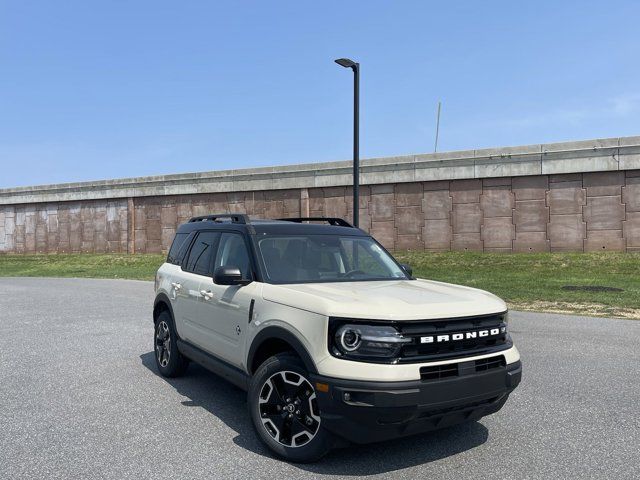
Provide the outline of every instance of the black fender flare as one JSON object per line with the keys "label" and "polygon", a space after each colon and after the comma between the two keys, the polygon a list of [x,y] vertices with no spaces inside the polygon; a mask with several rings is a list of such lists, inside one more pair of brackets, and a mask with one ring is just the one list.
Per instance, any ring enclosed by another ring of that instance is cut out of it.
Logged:
{"label": "black fender flare", "polygon": [[171,315],[173,321],[175,322],[175,318],[172,306],[169,297],[164,293],[159,293],[156,297],[154,301],[153,310],[154,313],[153,318],[155,324],[155,312],[157,307],[161,303],[165,304],[169,311]]}
{"label": "black fender flare", "polygon": [[250,347],[247,359],[247,370],[250,371],[256,353],[262,344],[270,339],[276,339],[284,341],[290,345],[303,362],[308,372],[312,374],[317,374],[318,372],[311,356],[300,340],[292,333],[282,327],[274,326],[268,326],[261,330],[254,338]]}

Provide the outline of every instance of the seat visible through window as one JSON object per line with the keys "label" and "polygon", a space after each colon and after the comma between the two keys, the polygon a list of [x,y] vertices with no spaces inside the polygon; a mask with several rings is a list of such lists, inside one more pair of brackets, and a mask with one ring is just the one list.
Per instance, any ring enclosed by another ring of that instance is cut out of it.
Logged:
{"label": "seat visible through window", "polygon": [[221,238],[215,263],[215,267],[226,266],[234,266],[239,268],[244,279],[251,279],[250,259],[246,245],[241,235],[230,233],[224,233]]}

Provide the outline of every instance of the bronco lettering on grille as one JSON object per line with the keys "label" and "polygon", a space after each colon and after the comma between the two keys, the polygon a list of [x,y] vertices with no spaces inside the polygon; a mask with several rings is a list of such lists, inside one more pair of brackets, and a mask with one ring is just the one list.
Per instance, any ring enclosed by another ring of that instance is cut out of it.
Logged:
{"label": "bronco lettering on grille", "polygon": [[489,329],[465,332],[463,333],[443,334],[435,336],[426,336],[420,337],[420,343],[424,344],[427,343],[439,343],[452,341],[456,341],[486,337],[495,336],[506,333],[506,326]]}

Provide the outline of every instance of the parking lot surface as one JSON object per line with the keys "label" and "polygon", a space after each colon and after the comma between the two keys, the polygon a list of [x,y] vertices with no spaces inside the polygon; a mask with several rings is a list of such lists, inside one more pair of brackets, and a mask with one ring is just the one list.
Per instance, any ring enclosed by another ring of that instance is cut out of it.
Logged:
{"label": "parking lot surface", "polygon": [[0,479],[44,478],[177,479],[220,478],[283,479],[368,477],[373,478],[495,479],[586,478],[640,478],[640,321],[514,312],[510,329],[523,358],[523,382],[500,412],[481,421],[395,441],[336,450],[318,464],[292,465],[273,458],[257,439],[248,418],[244,393],[193,363],[184,378],[167,380],[157,375],[153,357],[151,306],[153,299],[153,283],[117,280],[2,278],[0,282]]}

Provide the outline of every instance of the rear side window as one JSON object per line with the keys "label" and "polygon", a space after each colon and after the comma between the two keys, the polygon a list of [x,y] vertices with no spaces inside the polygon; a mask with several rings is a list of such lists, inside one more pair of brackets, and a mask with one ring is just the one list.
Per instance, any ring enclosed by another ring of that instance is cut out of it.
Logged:
{"label": "rear side window", "polygon": [[171,246],[168,254],[167,261],[169,263],[175,264],[179,264],[179,260],[180,256],[179,253],[184,243],[188,236],[188,233],[177,233],[174,238],[173,242]]}
{"label": "rear side window", "polygon": [[197,234],[190,251],[187,260],[184,265],[183,269],[190,272],[201,275],[211,275],[211,266],[220,234],[215,232],[208,231],[204,231]]}

